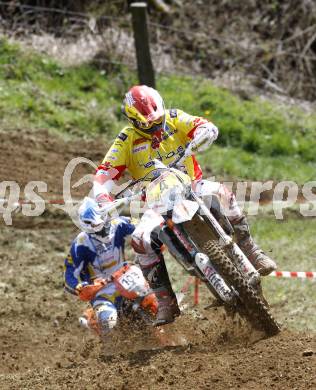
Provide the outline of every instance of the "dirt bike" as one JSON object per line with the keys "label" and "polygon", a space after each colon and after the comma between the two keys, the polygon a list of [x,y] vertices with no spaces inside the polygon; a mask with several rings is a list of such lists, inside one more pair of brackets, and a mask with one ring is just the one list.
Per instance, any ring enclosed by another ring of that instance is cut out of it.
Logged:
{"label": "dirt bike", "polygon": [[[154,293],[153,293],[140,268],[133,264],[124,263],[122,267],[112,274],[110,278],[106,279],[99,278],[94,280],[92,284],[85,286],[79,294],[81,301],[90,301],[96,297],[99,292],[109,283],[114,283],[115,287],[122,297],[122,301],[119,310],[119,315],[123,317],[128,317],[130,320],[142,322],[142,325],[154,325],[155,316],[158,308],[158,302]],[[98,323],[93,309],[89,308],[79,320],[82,326],[90,328],[100,335],[103,333]]]}
{"label": "dirt bike", "polygon": [[[196,195],[192,189],[192,183],[189,176],[175,167],[183,157],[183,153],[171,166],[166,166],[155,159],[152,171],[140,179],[133,181],[122,191],[117,196],[121,195],[128,189],[134,186],[134,193],[145,193],[147,206],[160,213],[164,221],[154,229],[160,241],[166,246],[173,257],[189,274],[198,277],[207,287],[222,305],[229,311],[237,312],[244,317],[256,328],[265,331],[267,335],[276,335],[280,330],[280,326],[270,313],[267,302],[263,296],[260,281],[260,275],[233,239],[233,229],[228,219],[224,214],[219,212],[219,200],[213,195],[211,208],[207,207],[203,199]],[[140,187],[135,189],[135,185]]]}

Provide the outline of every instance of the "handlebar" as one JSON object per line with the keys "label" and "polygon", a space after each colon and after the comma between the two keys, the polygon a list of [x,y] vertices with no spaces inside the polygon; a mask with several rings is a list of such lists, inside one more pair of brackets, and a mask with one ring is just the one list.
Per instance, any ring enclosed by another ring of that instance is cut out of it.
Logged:
{"label": "handlebar", "polygon": [[116,210],[121,207],[128,205],[132,200],[136,198],[137,195],[133,195],[131,196],[130,196],[114,200],[113,202],[107,203],[102,207],[101,205],[100,212],[102,214],[110,214],[115,210]]}

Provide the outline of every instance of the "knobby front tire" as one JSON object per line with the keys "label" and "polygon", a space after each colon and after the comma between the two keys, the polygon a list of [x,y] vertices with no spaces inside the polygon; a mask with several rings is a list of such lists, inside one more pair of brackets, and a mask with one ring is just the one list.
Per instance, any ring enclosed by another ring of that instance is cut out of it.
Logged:
{"label": "knobby front tire", "polygon": [[240,307],[240,314],[245,313],[248,320],[254,327],[265,331],[267,335],[272,336],[280,332],[280,326],[271,314],[267,306],[258,293],[243,276],[226,254],[217,241],[209,241],[204,245],[203,252],[208,255],[214,265],[225,281],[229,283],[238,292],[242,307]]}

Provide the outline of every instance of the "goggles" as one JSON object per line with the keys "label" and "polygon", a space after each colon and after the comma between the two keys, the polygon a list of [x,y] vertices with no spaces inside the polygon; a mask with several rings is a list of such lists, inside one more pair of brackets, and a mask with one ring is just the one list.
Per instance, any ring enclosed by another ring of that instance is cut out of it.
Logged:
{"label": "goggles", "polygon": [[89,220],[83,220],[83,222],[90,231],[91,228],[91,232],[97,232],[101,230],[102,230],[103,226],[104,226],[104,222],[98,223],[93,223]]}
{"label": "goggles", "polygon": [[148,133],[153,133],[156,131],[161,129],[163,125],[164,121],[164,118],[162,117],[150,123],[145,123],[137,120],[133,120],[133,124],[139,129],[144,131]]}

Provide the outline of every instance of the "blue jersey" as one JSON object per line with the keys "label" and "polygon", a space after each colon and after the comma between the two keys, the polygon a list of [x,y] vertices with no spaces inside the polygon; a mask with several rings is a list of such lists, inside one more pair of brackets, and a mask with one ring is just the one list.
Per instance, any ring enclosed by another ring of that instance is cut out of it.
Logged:
{"label": "blue jersey", "polygon": [[109,233],[107,237],[101,241],[95,238],[94,235],[81,232],[73,241],[71,247],[70,252],[65,261],[65,287],[68,292],[75,293],[75,289],[78,284],[84,282],[90,283],[94,279],[100,277],[106,278],[110,276],[121,267],[124,260],[123,253],[126,236],[132,234],[135,228],[128,218],[121,217],[112,221]]}

